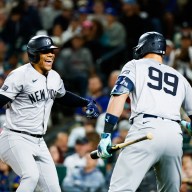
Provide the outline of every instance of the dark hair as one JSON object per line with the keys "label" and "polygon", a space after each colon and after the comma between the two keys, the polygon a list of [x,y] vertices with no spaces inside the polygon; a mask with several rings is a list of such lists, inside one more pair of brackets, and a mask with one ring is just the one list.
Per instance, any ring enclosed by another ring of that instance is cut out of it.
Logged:
{"label": "dark hair", "polygon": [[85,137],[81,137],[76,139],[76,144],[79,145],[83,145],[88,143],[88,139]]}

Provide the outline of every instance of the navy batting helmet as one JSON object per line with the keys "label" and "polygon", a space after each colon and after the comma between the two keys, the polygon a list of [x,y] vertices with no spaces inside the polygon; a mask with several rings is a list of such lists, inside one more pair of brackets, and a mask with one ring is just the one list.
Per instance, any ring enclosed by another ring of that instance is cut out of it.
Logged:
{"label": "navy batting helmet", "polygon": [[160,55],[164,55],[166,50],[166,41],[162,34],[158,33],[159,32],[155,32],[151,31],[153,32],[148,32],[143,34],[139,39],[138,44],[137,46],[133,48],[133,58],[135,59],[139,59],[145,56],[146,54],[151,53],[155,53]]}
{"label": "navy batting helmet", "polygon": [[48,36],[44,35],[39,35],[32,37],[29,41],[27,45],[27,51],[29,59],[29,61],[33,63],[37,63],[38,62],[40,58],[40,54],[39,54],[40,52],[52,49],[56,49],[59,47],[54,46],[53,43],[52,39]]}

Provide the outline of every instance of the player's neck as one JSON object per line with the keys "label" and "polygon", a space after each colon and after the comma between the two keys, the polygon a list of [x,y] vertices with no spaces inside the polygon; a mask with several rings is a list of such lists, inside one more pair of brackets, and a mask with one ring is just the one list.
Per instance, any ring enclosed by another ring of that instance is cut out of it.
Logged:
{"label": "player's neck", "polygon": [[36,64],[32,63],[32,67],[41,74],[45,76],[46,78],[48,74],[48,71],[47,70],[43,70],[38,66],[40,65]]}
{"label": "player's neck", "polygon": [[144,58],[153,59],[157,61],[158,62],[163,63],[163,59],[162,56],[161,56],[157,54],[150,53],[146,55],[145,54]]}

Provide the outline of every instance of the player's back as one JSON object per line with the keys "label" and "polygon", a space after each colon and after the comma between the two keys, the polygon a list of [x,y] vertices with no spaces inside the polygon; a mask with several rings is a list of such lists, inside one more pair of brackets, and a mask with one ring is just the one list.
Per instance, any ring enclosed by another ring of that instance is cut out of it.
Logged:
{"label": "player's back", "polygon": [[189,84],[185,78],[182,75],[172,68],[166,65],[159,63],[153,59],[142,59],[138,60],[133,60],[125,65],[122,71],[122,75],[128,71],[129,71],[127,75],[133,82],[135,86],[134,91],[130,94],[132,111],[132,117],[140,113],[151,114],[159,116],[166,118],[173,119],[177,120],[180,119],[180,108],[186,96],[186,92],[188,88]]}

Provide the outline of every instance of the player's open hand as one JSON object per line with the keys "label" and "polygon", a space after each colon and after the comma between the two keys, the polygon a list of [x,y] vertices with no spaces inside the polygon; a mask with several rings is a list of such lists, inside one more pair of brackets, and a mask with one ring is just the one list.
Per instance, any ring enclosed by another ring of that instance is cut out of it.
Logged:
{"label": "player's open hand", "polygon": [[91,119],[96,118],[98,117],[100,113],[99,112],[98,108],[95,101],[94,100],[90,100],[87,106],[86,107],[86,117]]}
{"label": "player's open hand", "polygon": [[107,148],[111,146],[112,145],[111,140],[111,134],[109,133],[101,133],[101,139],[97,148],[98,150],[98,154],[100,158],[104,159],[108,158],[112,156],[112,154],[109,154],[107,150]]}

